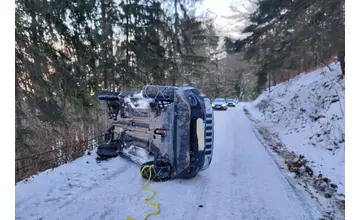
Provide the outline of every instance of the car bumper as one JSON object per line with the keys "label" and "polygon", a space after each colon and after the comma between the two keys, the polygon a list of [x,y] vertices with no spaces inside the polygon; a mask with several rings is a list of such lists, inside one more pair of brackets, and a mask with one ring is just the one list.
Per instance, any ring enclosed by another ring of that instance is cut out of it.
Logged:
{"label": "car bumper", "polygon": [[235,103],[228,103],[228,106],[231,107],[235,107]]}
{"label": "car bumper", "polygon": [[213,106],[213,108],[212,106],[213,110],[226,110],[227,108],[227,106]]}

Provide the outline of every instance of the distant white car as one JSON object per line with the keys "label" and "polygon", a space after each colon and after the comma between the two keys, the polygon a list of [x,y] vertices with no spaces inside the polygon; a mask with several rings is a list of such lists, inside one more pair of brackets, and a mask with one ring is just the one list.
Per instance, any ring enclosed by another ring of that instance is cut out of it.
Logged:
{"label": "distant white car", "polygon": [[235,107],[236,106],[236,102],[235,99],[229,99],[227,98],[226,100],[227,106],[231,107]]}

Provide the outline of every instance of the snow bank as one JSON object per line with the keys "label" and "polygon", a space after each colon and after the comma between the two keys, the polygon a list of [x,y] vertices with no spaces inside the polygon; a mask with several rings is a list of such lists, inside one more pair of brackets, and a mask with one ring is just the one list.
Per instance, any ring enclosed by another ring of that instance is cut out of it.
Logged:
{"label": "snow bank", "polygon": [[314,71],[309,73],[304,73],[284,83],[271,87],[270,91],[265,91],[253,102],[246,107],[253,117],[269,128],[270,132],[277,135],[283,142],[289,150],[302,155],[310,162],[309,166],[317,173],[321,172],[325,176],[337,185],[337,192],[344,195],[345,153],[344,95],[344,80],[338,80],[341,72],[339,63],[330,63],[331,71],[326,67]]}

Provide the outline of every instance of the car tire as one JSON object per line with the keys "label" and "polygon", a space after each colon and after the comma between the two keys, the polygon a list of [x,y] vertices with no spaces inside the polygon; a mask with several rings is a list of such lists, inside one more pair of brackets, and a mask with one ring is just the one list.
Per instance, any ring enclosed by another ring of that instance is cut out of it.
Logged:
{"label": "car tire", "polygon": [[106,144],[102,145],[97,148],[97,152],[96,152],[99,157],[110,158],[116,157],[118,156],[117,149],[118,149],[116,145],[112,143],[108,144]]}
{"label": "car tire", "polygon": [[181,179],[191,179],[196,177],[199,171],[195,170],[197,169],[191,168],[190,168],[189,172],[185,174],[184,173],[181,177]]}

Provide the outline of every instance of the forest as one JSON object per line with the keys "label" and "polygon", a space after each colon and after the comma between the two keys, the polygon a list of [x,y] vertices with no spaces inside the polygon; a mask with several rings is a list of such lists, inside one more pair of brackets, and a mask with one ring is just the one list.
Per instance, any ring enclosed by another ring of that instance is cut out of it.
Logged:
{"label": "forest", "polygon": [[105,109],[96,98],[100,90],[121,91],[140,89],[146,85],[153,84],[157,85],[192,86],[197,88],[212,99],[219,97],[236,97],[243,101],[252,100],[266,88],[289,79],[302,72],[307,72],[321,65],[327,65],[330,61],[337,60],[341,63],[343,75],[345,77],[345,49],[344,0],[249,0],[246,6],[242,0],[234,0],[231,6],[232,14],[224,18],[243,24],[236,30],[242,37],[238,39],[224,35],[223,30],[215,25],[216,17],[205,14],[201,16],[196,15],[196,10],[201,1],[196,0],[17,0],[15,12],[15,54],[16,160],[16,181],[24,179],[35,173],[69,162],[84,154],[85,150],[93,147],[104,132]]}

